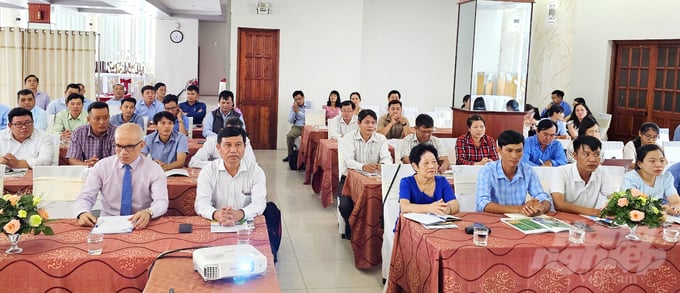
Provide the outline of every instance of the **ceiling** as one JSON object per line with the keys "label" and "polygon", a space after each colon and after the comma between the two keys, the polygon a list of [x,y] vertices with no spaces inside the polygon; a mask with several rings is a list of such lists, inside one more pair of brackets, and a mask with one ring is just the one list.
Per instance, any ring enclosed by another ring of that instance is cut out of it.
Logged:
{"label": "ceiling", "polygon": [[159,17],[187,18],[207,21],[226,22],[226,15],[228,0],[117,0],[8,0],[0,0],[0,7],[16,8],[20,8],[24,9],[28,7],[28,3],[45,4],[50,4],[54,6],[62,6],[78,10],[79,12],[88,13],[123,14],[142,15],[149,15]]}

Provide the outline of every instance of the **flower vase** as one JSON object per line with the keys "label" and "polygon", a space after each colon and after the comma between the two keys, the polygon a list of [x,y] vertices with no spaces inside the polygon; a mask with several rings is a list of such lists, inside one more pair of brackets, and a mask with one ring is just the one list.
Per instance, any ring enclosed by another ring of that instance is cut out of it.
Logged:
{"label": "flower vase", "polygon": [[625,237],[626,239],[634,241],[639,241],[640,239],[638,235],[636,234],[636,230],[638,227],[638,225],[634,224],[627,224],[626,226],[628,227],[629,231],[629,232]]}
{"label": "flower vase", "polygon": [[18,244],[19,238],[21,234],[16,233],[14,234],[7,234],[7,236],[9,240],[11,246],[4,252],[7,254],[17,254],[22,252],[23,250],[22,248],[18,247]]}

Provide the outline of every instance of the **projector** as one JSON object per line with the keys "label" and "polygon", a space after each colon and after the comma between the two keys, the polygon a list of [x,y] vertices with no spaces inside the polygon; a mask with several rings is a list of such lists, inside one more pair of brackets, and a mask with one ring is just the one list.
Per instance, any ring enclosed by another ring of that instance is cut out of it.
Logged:
{"label": "projector", "polygon": [[267,258],[253,246],[248,244],[235,245],[221,246],[198,249],[193,252],[193,264],[194,270],[198,272],[205,281],[216,280],[225,278],[244,277],[266,273],[267,263]]}

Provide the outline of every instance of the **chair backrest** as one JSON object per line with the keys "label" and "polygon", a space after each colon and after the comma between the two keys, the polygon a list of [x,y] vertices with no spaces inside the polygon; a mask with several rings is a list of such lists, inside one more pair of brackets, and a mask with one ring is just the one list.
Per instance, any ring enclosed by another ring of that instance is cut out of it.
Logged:
{"label": "chair backrest", "polygon": [[453,165],[454,191],[460,207],[461,212],[476,212],[476,201],[477,181],[478,173],[484,166],[468,165]]}
{"label": "chair backrest", "polygon": [[623,158],[623,151],[624,145],[622,141],[602,141],[602,154],[603,158],[608,159],[619,159]]}
{"label": "chair backrest", "polygon": [[33,170],[33,193],[43,198],[42,204],[47,210],[51,218],[73,218],[72,209],[72,205],[80,191],[84,182],[86,166],[36,166]]}
{"label": "chair backrest", "polygon": [[344,163],[344,157],[342,154],[342,144],[340,143],[338,143],[338,148],[337,152],[338,160],[338,179],[340,180],[345,170]]}
{"label": "chair backrest", "polygon": [[446,151],[448,158],[449,161],[451,165],[455,165],[456,161],[456,144],[457,138],[439,138]]}
{"label": "chair backrest", "polygon": [[387,142],[390,145],[394,148],[394,161],[397,162],[401,162],[401,156],[403,141],[403,139],[388,139]]}
{"label": "chair backrest", "polygon": [[554,169],[556,167],[543,167],[535,166],[533,168],[535,172],[538,176],[544,191],[549,194],[550,194],[551,181],[551,177]]}
{"label": "chair backrest", "polygon": [[47,127],[46,132],[51,132],[54,124],[55,117],[56,116],[52,114],[48,114],[48,123]]}
{"label": "chair backrest", "polygon": [[570,145],[572,144],[572,141],[568,139],[557,139],[557,140],[562,146],[563,150],[568,150]]}
{"label": "chair backrest", "polygon": [[598,113],[595,118],[598,124],[601,135],[601,140],[603,141],[607,141],[608,139],[607,133],[611,123],[612,118],[612,114],[602,113]]}
{"label": "chair backrest", "polygon": [[669,128],[660,128],[659,131],[659,136],[657,142],[666,142],[670,141],[670,139]]}
{"label": "chair backrest", "polygon": [[680,141],[663,141],[662,144],[665,156],[668,161],[673,162],[680,162]]}
{"label": "chair backrest", "polygon": [[369,109],[375,112],[375,113],[378,117],[379,120],[380,118],[380,117],[386,113],[386,110],[384,108],[374,105],[361,105],[361,108],[364,109]]}
{"label": "chair backrest", "polygon": [[44,135],[49,135],[52,141],[54,149],[53,150],[53,157],[51,161],[51,165],[54,166],[58,166],[59,164],[60,147],[61,141],[61,135],[59,134],[46,134]]}
{"label": "chair backrest", "polygon": [[309,109],[305,110],[305,125],[317,126],[321,126],[326,125],[325,113],[325,109]]}
{"label": "chair backrest", "polygon": [[450,108],[444,107],[434,107],[434,114],[433,118],[435,122],[435,127],[446,128],[450,128],[452,125],[452,111]]}
{"label": "chair backrest", "polygon": [[[394,233],[395,225],[400,213],[399,200],[399,188],[401,179],[407,176],[413,175],[414,171],[410,164],[385,164],[381,166],[382,180],[383,214],[384,230],[382,248],[381,250],[383,262],[382,266],[383,276],[387,279],[394,240]],[[392,183],[391,189],[389,184]]]}
{"label": "chair backrest", "polygon": [[621,186],[626,169],[627,168],[625,168],[621,166],[600,166],[597,168],[602,168],[607,176],[606,180],[607,184],[612,184],[614,188],[614,190],[619,191]]}
{"label": "chair backrest", "polygon": [[419,110],[420,109],[416,106],[403,106],[402,109],[402,114],[413,113],[417,114],[420,113]]}
{"label": "chair backrest", "polygon": [[4,177],[6,165],[2,164],[0,164],[0,190],[3,190],[4,192]]}

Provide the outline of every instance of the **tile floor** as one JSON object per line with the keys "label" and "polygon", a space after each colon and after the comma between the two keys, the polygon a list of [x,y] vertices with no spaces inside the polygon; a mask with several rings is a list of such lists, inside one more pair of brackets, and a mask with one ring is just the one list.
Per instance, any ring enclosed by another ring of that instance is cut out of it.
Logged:
{"label": "tile floor", "polygon": [[337,226],[336,209],[331,207],[325,209],[321,206],[319,196],[314,193],[310,185],[303,185],[304,171],[291,171],[281,160],[285,155],[286,150],[255,150],[257,161],[266,173],[267,179],[268,200],[276,202],[282,213],[283,235],[276,268],[282,292],[303,292],[314,293],[329,292],[374,293],[382,291],[381,267],[379,266],[367,271],[360,271],[354,267],[353,253],[349,241],[340,238]]}

